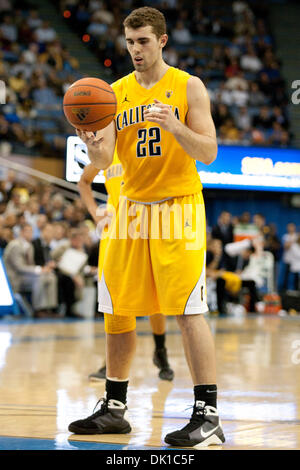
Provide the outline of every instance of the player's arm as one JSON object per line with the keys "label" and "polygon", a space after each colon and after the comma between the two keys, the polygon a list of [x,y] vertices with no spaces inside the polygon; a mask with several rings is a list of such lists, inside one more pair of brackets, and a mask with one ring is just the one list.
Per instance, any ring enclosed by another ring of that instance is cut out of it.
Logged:
{"label": "player's arm", "polygon": [[76,129],[77,134],[87,146],[88,156],[91,162],[98,171],[107,169],[111,164],[113,160],[114,151],[116,142],[116,132],[115,123],[113,120],[108,126],[101,130],[97,131],[96,135],[91,132],[83,131]]}
{"label": "player's arm", "polygon": [[169,105],[164,104],[156,100],[156,107],[161,108],[160,112],[151,111],[151,108],[145,111],[144,115],[149,121],[156,122],[167,131],[171,132],[182,147],[191,157],[208,165],[214,161],[217,155],[217,143],[215,126],[211,115],[210,102],[209,96],[203,83],[198,77],[192,76],[187,83],[187,93],[188,111],[185,124],[178,120]]}
{"label": "player's arm", "polygon": [[107,215],[104,213],[100,215],[98,206],[94,198],[91,185],[94,179],[100,171],[92,164],[90,164],[85,167],[78,184],[80,195],[86,207],[96,224],[103,218]]}

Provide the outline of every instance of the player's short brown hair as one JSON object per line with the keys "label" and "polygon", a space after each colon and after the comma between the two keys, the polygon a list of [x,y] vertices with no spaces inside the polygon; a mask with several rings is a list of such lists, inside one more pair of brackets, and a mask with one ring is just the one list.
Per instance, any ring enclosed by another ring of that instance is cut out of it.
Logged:
{"label": "player's short brown hair", "polygon": [[164,34],[166,34],[166,21],[164,15],[160,11],[155,8],[149,7],[142,7],[132,11],[125,19],[123,23],[124,27],[127,27],[133,29],[137,29],[141,27],[148,26],[152,26],[152,32],[156,35],[158,39]]}

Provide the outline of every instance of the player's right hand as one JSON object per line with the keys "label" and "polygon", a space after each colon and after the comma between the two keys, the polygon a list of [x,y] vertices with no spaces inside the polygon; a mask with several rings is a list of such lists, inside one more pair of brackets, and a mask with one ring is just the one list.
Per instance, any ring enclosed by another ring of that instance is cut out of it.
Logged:
{"label": "player's right hand", "polygon": [[88,131],[84,131],[77,129],[76,128],[76,132],[79,138],[86,144],[88,151],[88,155],[91,162],[93,164],[97,167],[97,163],[99,160],[99,154],[101,151],[101,144],[103,141],[103,137],[100,137],[99,132],[95,133]]}
{"label": "player's right hand", "polygon": [[83,140],[86,145],[98,145],[104,139],[102,138],[101,138],[98,132],[94,133],[94,132],[79,130],[81,129],[76,129],[76,132],[78,136],[79,137]]}

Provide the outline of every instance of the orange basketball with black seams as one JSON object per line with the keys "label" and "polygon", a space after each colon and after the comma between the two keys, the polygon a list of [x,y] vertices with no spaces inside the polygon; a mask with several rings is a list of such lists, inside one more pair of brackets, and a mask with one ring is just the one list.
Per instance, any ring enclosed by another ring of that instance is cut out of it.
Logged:
{"label": "orange basketball with black seams", "polygon": [[115,94],[111,86],[106,82],[100,79],[90,77],[81,79],[73,83],[64,95],[63,106],[64,113],[69,123],[74,127],[81,130],[94,132],[104,128],[114,119],[117,108],[117,102]]}

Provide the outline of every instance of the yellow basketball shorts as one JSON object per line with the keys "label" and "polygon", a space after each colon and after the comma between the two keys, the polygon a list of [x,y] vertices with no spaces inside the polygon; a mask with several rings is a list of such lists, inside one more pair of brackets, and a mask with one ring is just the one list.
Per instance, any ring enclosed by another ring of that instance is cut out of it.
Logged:
{"label": "yellow basketball shorts", "polygon": [[121,196],[117,212],[108,230],[103,232],[100,248],[98,295],[99,311],[106,313],[105,318],[111,315],[136,317],[162,313],[166,315],[178,315],[201,314],[208,312],[206,297],[205,270],[206,236],[205,211],[202,193],[174,198],[162,202],[147,204],[130,201]]}

